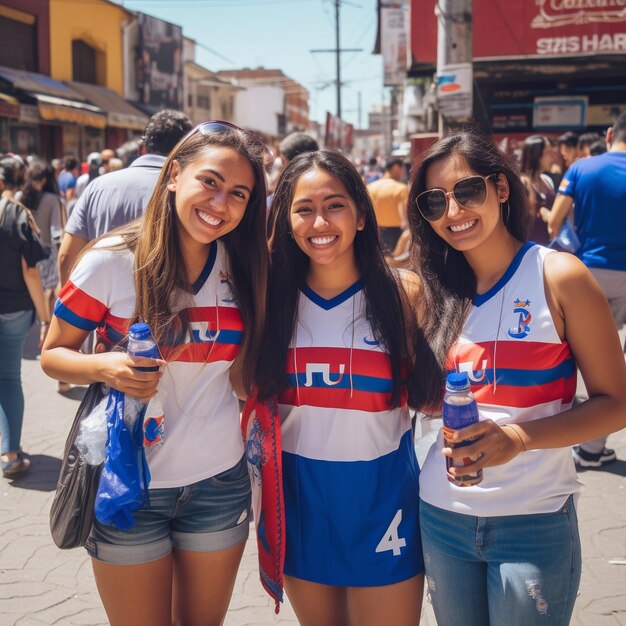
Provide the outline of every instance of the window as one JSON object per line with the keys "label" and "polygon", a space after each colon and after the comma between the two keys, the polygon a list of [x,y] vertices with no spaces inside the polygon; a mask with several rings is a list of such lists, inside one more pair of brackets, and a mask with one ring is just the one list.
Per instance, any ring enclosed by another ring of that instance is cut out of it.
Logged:
{"label": "window", "polygon": [[0,15],[0,56],[0,66],[9,67],[15,69],[37,72],[36,49],[36,31],[34,17],[32,23],[26,23],[22,21],[14,20],[4,16]]}
{"label": "window", "polygon": [[208,96],[204,95],[198,95],[197,98],[197,104],[198,108],[203,108],[201,109],[209,110],[210,108],[210,99]]}
{"label": "window", "polygon": [[91,84],[98,84],[97,78],[96,55],[96,50],[85,42],[81,40],[73,40],[72,43],[73,80]]}

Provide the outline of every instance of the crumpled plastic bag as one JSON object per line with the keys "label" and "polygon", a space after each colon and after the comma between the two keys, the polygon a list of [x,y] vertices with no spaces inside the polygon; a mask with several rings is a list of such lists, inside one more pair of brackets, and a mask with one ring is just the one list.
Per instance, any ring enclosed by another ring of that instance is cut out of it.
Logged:
{"label": "crumpled plastic bag", "polygon": [[129,530],[136,523],[132,513],[149,503],[148,485],[151,479],[143,445],[143,414],[146,406],[139,403],[138,414],[132,418],[127,414],[125,420],[125,395],[121,392],[111,388],[107,406],[107,422],[108,434],[106,448],[106,454],[94,507],[96,519],[103,524],[112,525],[121,530]]}

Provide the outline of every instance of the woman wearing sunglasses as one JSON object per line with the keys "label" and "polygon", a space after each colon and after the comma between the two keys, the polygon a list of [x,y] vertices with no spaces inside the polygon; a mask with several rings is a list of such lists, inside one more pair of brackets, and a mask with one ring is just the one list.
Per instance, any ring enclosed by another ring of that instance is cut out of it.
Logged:
{"label": "woman wearing sunglasses", "polygon": [[[440,407],[444,377],[449,371],[467,372],[478,404],[481,421],[454,434],[453,442],[475,440],[468,447],[443,449],[442,433],[430,449],[420,473],[420,519],[426,574],[437,620],[441,626],[500,624],[527,626],[543,624],[563,626],[569,623],[579,583],[581,560],[574,496],[580,490],[569,445],[623,428],[626,423],[626,364],[605,297],[579,259],[526,241],[528,207],[526,190],[504,155],[486,138],[471,130],[446,137],[432,147],[417,170],[410,189],[410,219],[415,267],[422,280],[421,316],[431,349],[415,344],[416,367],[409,385],[410,405]],[[482,483],[461,488],[446,480],[445,455],[460,463],[471,457],[478,460],[455,472],[460,475],[484,468]],[[578,364],[590,398],[573,409]]]}
{"label": "woman wearing sunglasses", "polygon": [[[264,315],[267,274],[267,246],[265,237],[266,193],[263,165],[264,146],[248,133],[221,121],[199,125],[180,141],[167,158],[144,216],[93,243],[79,260],[59,298],[42,357],[43,370],[55,378],[77,384],[101,382],[146,401],[158,390],[164,405],[165,432],[162,445],[145,450],[151,475],[150,505],[134,513],[136,524],[127,531],[95,522],[86,546],[91,558],[98,588],[111,625],[220,625],[225,616],[248,531],[250,489],[240,429],[238,400],[234,391],[242,375],[247,386],[254,367]],[[84,355],[78,350],[88,333],[95,328],[109,345],[123,341],[131,323],[140,319],[149,322],[163,359],[131,358],[123,351]],[[157,365],[161,371],[147,372],[135,368]]]}
{"label": "woman wearing sunglasses", "polygon": [[405,288],[410,291],[412,273],[393,274],[384,261],[371,200],[357,171],[340,153],[321,151],[301,155],[290,162],[280,177],[271,206],[271,260],[267,320],[256,379],[260,400],[278,399],[282,431],[282,481],[286,519],[285,589],[302,626],[379,626],[384,623],[413,626],[419,623],[423,585],[423,569],[418,524],[418,474],[405,386],[409,342],[403,321],[409,319]]}

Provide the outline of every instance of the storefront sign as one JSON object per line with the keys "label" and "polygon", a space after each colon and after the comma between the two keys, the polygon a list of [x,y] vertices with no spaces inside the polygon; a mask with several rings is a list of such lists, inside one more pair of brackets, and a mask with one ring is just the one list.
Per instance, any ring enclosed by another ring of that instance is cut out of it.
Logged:
{"label": "storefront sign", "polygon": [[462,121],[468,119],[472,116],[472,63],[453,64],[440,68],[437,75],[437,100],[439,112],[447,119]]}
{"label": "storefront sign", "polygon": [[587,97],[538,97],[534,99],[533,114],[533,127],[536,129],[549,129],[553,128],[566,129],[581,129],[586,127],[587,123],[586,115],[588,103]]}
{"label": "storefront sign", "polygon": [[[605,54],[626,54],[626,0],[517,0],[489,0],[473,2],[473,59],[500,59],[525,57],[562,56],[600,53]],[[411,44],[413,55],[417,63],[435,63],[437,52],[437,19],[434,13],[437,0],[413,0],[411,15]]]}
{"label": "storefront sign", "polygon": [[24,123],[28,123],[39,124],[41,120],[39,114],[38,109],[36,105],[21,104],[20,107],[19,121]]}

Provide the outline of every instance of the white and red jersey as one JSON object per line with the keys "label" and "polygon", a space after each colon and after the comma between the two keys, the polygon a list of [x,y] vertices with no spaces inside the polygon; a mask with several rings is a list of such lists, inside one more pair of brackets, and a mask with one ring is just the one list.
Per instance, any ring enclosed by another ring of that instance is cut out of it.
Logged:
{"label": "white and red jersey", "polygon": [[389,357],[374,336],[365,314],[365,296],[359,282],[328,301],[307,288],[299,296],[296,327],[287,358],[288,387],[279,398],[282,425],[283,475],[287,532],[285,573],[317,583],[344,586],[366,586],[391,584],[414,576],[423,570],[418,525],[418,468],[413,448],[411,424],[404,389],[399,407],[391,406],[392,378]]}
{"label": "white and red jersey", "polygon": [[[500,423],[519,423],[555,415],[571,408],[576,388],[576,365],[568,344],[558,336],[546,298],[544,284],[544,259],[553,251],[529,242],[520,249],[502,278],[486,293],[476,297],[458,341],[448,354],[448,371],[467,372],[478,406],[481,419],[488,418]],[[580,490],[570,448],[525,451],[506,464],[483,469],[483,483],[469,487],[458,487],[447,481],[441,433],[430,449],[421,471],[420,496],[428,503],[447,510],[479,516],[495,516],[554,512],[561,507],[569,495]]]}
{"label": "white and red jersey", "polygon": [[[184,486],[215,475],[235,465],[243,455],[243,445],[239,422],[239,405],[229,379],[229,370],[240,346],[243,330],[242,319],[231,289],[227,253],[222,243],[218,240],[212,246],[205,268],[193,287],[194,294],[179,294],[183,310],[189,322],[189,331],[181,343],[159,346],[162,357],[168,362],[158,388],[164,408],[165,436],[163,445],[146,450],[151,476],[150,488],[166,488]],[[96,330],[109,342],[115,344],[125,339],[135,309],[134,256],[127,248],[111,250],[110,246],[123,243],[120,237],[105,239],[83,257],[73,271],[68,282],[62,289],[54,313],[59,319],[87,331]]]}

